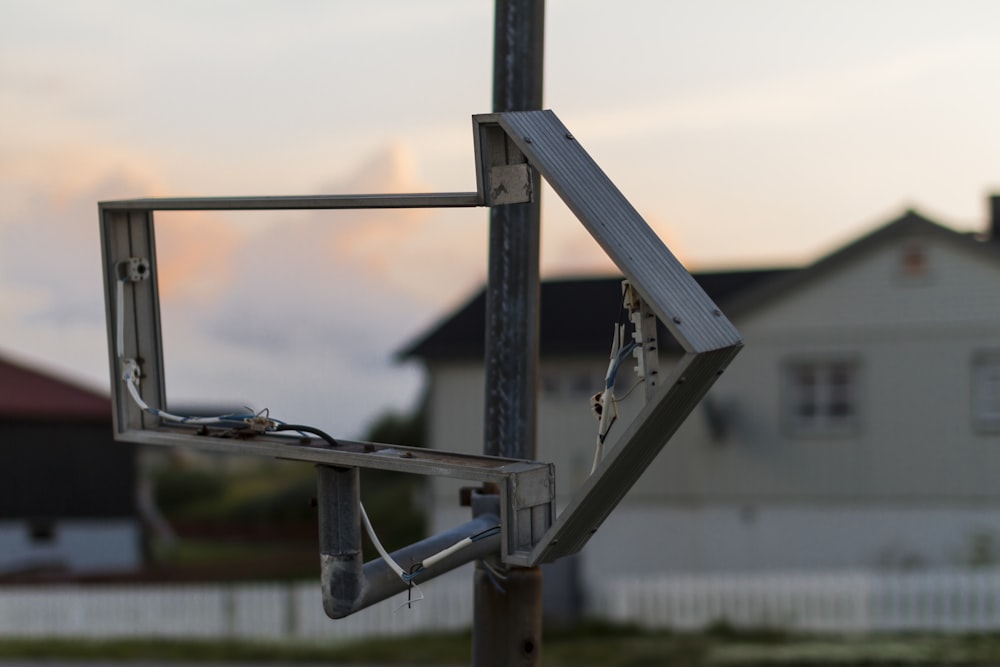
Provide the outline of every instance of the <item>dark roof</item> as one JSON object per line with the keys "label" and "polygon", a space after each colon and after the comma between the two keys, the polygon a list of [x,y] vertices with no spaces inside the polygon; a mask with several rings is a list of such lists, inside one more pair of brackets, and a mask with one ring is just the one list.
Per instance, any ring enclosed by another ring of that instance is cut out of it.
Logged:
{"label": "dark roof", "polygon": [[[764,269],[695,273],[694,277],[710,297],[732,319],[750,311],[758,306],[841,268],[858,257],[882,245],[917,236],[935,239],[954,244],[995,261],[1000,260],[1000,240],[986,240],[980,235],[958,232],[943,226],[911,209],[879,228],[802,269]],[[610,344],[611,322],[616,321],[621,302],[620,277],[593,278],[545,281],[541,287],[540,355],[545,356],[605,355]],[[483,358],[484,349],[485,294],[482,290],[476,296],[399,353],[402,358],[445,359]],[[665,329],[660,326],[661,348],[671,340]]]}
{"label": "dark roof", "polygon": [[[612,324],[617,321],[622,302],[621,275],[606,277],[550,280],[542,282],[540,294],[540,356],[547,357],[589,355],[606,355],[611,342]],[[401,358],[444,359],[483,358],[486,318],[485,289],[398,353]],[[713,301],[725,310],[726,303],[749,287],[787,273],[789,268],[698,273],[693,276]],[[660,328],[661,343],[669,338],[666,329]]]}
{"label": "dark roof", "polygon": [[111,421],[111,400],[106,396],[0,357],[0,419],[27,419],[66,420],[77,419],[96,420],[101,419]]}

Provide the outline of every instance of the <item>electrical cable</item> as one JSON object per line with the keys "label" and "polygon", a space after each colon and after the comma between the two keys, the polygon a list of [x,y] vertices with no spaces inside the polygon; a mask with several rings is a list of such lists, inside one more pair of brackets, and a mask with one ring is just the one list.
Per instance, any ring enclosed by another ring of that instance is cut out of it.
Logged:
{"label": "electrical cable", "polygon": [[[340,443],[325,431],[309,425],[285,423],[270,418],[266,409],[258,413],[228,414],[210,417],[200,417],[177,415],[148,405],[143,399],[139,391],[140,372],[138,364],[134,359],[126,359],[124,351],[124,281],[119,279],[116,291],[116,349],[119,361],[123,367],[122,379],[132,399],[142,411],[168,421],[193,425],[226,424],[252,428],[256,430],[280,432],[290,431],[317,436],[331,447],[339,447]],[[475,542],[500,533],[500,526],[495,526],[463,539],[416,564],[407,572],[394,560],[381,543],[363,505],[359,503],[361,520],[370,539],[377,552],[395,574],[409,586],[408,600],[396,609],[409,605],[424,598],[413,581],[424,569]],[[418,599],[413,597],[414,589],[419,595]]]}
{"label": "electrical cable", "polygon": [[207,425],[230,424],[234,426],[245,425],[247,421],[256,417],[253,413],[245,414],[227,414],[215,416],[202,417],[178,415],[149,406],[142,398],[138,390],[138,370],[136,365],[131,361],[126,364],[125,373],[123,379],[132,398],[139,408],[147,413],[165,420],[183,424],[198,425]]}
{"label": "electrical cable", "polygon": [[340,443],[330,435],[318,428],[306,425],[299,424],[277,423],[274,427],[268,430],[277,431],[293,431],[301,433],[315,435],[322,439],[329,445],[333,447],[339,447]]}
{"label": "electrical cable", "polygon": [[375,532],[370,520],[364,508],[363,504],[359,503],[361,518],[366,531],[376,550],[386,563],[400,579],[407,583],[411,583],[407,572],[393,559],[385,549]]}
{"label": "electrical cable", "polygon": [[[591,475],[595,472],[603,457],[605,442],[618,417],[618,399],[615,395],[615,386],[618,372],[627,358],[632,355],[635,349],[642,346],[634,339],[625,344],[626,293],[624,289],[618,313],[618,319],[613,328],[613,337],[608,367],[605,377],[603,389],[591,399],[591,407],[598,420],[598,431],[595,446],[595,452],[591,470]],[[627,397],[639,382],[636,382],[625,395]]]}

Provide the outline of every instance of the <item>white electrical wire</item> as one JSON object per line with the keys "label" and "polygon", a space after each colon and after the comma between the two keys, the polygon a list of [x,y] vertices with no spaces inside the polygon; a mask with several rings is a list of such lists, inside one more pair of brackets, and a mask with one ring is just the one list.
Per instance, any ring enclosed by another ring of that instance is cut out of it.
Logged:
{"label": "white electrical wire", "polygon": [[475,542],[493,536],[501,530],[499,525],[485,530],[475,535],[463,538],[450,546],[424,559],[413,568],[409,573],[391,557],[380,541],[364,508],[363,504],[359,504],[362,523],[373,545],[380,556],[398,577],[407,584],[412,585],[415,577],[422,571],[434,565],[449,556],[462,550]]}
{"label": "white electrical wire", "polygon": [[142,398],[137,388],[138,380],[137,376],[138,370],[133,361],[129,360],[126,364],[126,371],[123,379],[132,398],[140,409],[150,414],[169,421],[187,424],[200,424],[204,425],[236,422],[251,419],[255,416],[251,414],[244,415],[238,414],[203,417],[183,416],[170,413],[166,411],[150,407]]}
{"label": "white electrical wire", "polygon": [[[618,416],[617,404],[618,400],[615,394],[615,384],[620,366],[639,344],[634,341],[624,344],[625,332],[624,325],[615,324],[609,363],[605,378],[604,386],[601,392],[592,397],[592,408],[598,420],[598,430],[596,439],[594,460],[592,464],[591,475],[595,472],[603,458],[605,442],[610,431]],[[627,391],[626,396],[637,386],[638,382]]]}
{"label": "white electrical wire", "polygon": [[473,539],[469,536],[460,540],[451,546],[446,548],[439,552],[423,560],[420,565],[422,569],[428,568],[452,554],[457,552],[473,543]]}
{"label": "white electrical wire", "polygon": [[[239,420],[247,421],[260,418],[265,413],[242,415],[224,415],[212,417],[195,417],[178,415],[149,406],[143,399],[139,391],[140,372],[137,362],[132,359],[126,359],[124,349],[124,280],[118,280],[116,291],[116,348],[118,359],[123,367],[122,379],[132,399],[141,410],[164,420],[187,424],[212,424],[229,423]],[[395,574],[411,588],[416,589],[413,579],[416,574],[477,541],[493,535],[500,530],[499,525],[476,535],[464,538],[452,545],[430,556],[417,564],[412,574],[405,571],[388,553],[378,537],[363,505],[359,503],[361,518],[366,531],[377,552]],[[423,594],[416,590],[420,597],[411,599],[401,605],[397,609],[423,599]],[[265,421],[271,422],[264,416]]]}
{"label": "white electrical wire", "polygon": [[409,584],[410,582],[406,572],[389,554],[385,549],[376,534],[363,505],[359,503],[361,518],[366,531],[376,550],[386,563],[400,579]]}

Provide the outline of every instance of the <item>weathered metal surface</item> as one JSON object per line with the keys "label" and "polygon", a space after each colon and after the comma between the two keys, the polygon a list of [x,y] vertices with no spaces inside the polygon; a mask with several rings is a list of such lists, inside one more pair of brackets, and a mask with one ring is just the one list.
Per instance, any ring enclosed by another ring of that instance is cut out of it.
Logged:
{"label": "weathered metal surface", "polygon": [[510,502],[503,503],[501,509],[504,529],[503,533],[505,549],[504,562],[510,565],[528,566],[533,564],[531,560],[532,549],[542,538],[554,520],[555,483],[554,468],[546,470],[540,469],[525,472],[517,476],[511,476],[506,479],[506,496]]}
{"label": "weathered metal surface", "polygon": [[477,563],[474,580],[476,594],[474,604],[472,655],[472,664],[476,667],[524,667],[540,664],[542,649],[542,575],[540,567],[522,568],[513,568],[508,571],[501,591],[486,569]]}
{"label": "weathered metal surface", "polygon": [[[118,353],[117,324],[119,316],[123,319],[123,339],[120,344],[125,358],[143,359],[143,393],[152,404],[162,405],[164,401],[163,365],[155,245],[152,214],[144,210],[112,210],[101,204],[98,211],[101,220],[102,254],[106,307],[109,358],[113,407],[113,425],[116,434],[155,427],[157,421],[144,413],[130,400],[121,380],[122,370]],[[150,273],[148,279],[129,283],[121,304],[118,303],[119,264],[136,258],[142,258]]]}
{"label": "weathered metal surface", "polygon": [[427,208],[480,207],[486,205],[481,194],[476,192],[450,193],[310,195],[300,196],[221,197],[163,198],[145,198],[101,202],[102,209],[112,210],[177,211],[240,210],[293,210],[308,209]]}
{"label": "weathered metal surface", "polygon": [[739,333],[623,195],[554,114],[548,110],[501,113],[482,116],[483,122],[497,122],[527,157],[533,168],[537,169],[653,309],[664,324],[688,352],[708,351],[743,344]]}
{"label": "weathered metal surface", "polygon": [[489,185],[486,200],[489,206],[519,203],[526,203],[532,201],[532,178],[529,166],[525,163],[520,164],[500,165],[490,168],[489,177]]}
{"label": "weathered metal surface", "polygon": [[[407,590],[410,586],[381,558],[363,564],[361,528],[359,469],[317,466],[318,477],[319,533],[322,596],[324,611],[330,618],[339,619]],[[414,574],[412,584],[418,584],[472,561],[488,557],[496,557],[500,551],[501,537],[496,534],[473,540],[465,546],[445,555],[440,553],[469,538],[474,538],[497,527],[500,521],[496,496],[490,505],[478,512],[472,521],[393,552],[389,555],[406,573],[414,572],[414,566],[420,564],[420,571]],[[424,561],[434,556],[439,556],[432,564]]]}
{"label": "weathered metal surface", "polygon": [[[367,467],[468,479],[496,485],[501,500],[503,560],[509,565],[532,565],[578,551],[618,503],[742,346],[742,337],[554,115],[548,111],[491,113],[474,117],[478,192],[466,195],[374,195],[289,198],[156,199],[101,203],[100,212],[116,437],[138,443],[189,446],[208,450],[245,453],[338,466]],[[156,408],[163,408],[164,386],[152,211],[157,210],[389,207],[408,205],[481,205],[494,184],[503,183],[505,190],[524,189],[528,176],[535,202],[494,207],[491,227],[487,330],[485,456],[475,456],[346,441],[332,448],[320,440],[243,433],[207,427],[199,430],[167,426],[130,401],[122,380],[122,358],[135,359],[142,371],[142,399]],[[624,273],[642,300],[643,323],[655,313],[688,353],[672,372],[651,385],[647,404],[558,518],[553,518],[554,496],[552,465],[523,460],[535,458],[535,389],[537,369],[538,246],[536,177],[541,173]]]}
{"label": "weathered metal surface", "polygon": [[[534,459],[536,455],[537,391],[539,343],[539,311],[540,179],[536,170],[529,170],[533,202],[491,208],[486,320],[484,453]],[[500,597],[479,568],[474,580],[475,616],[473,631],[473,664],[477,667],[489,665],[539,665],[541,650],[541,570],[514,568],[509,571],[507,593]],[[544,27],[544,0],[496,0],[494,27],[493,110],[541,109],[542,99]],[[492,140],[481,145],[489,165],[521,163],[524,158],[507,136],[498,140],[495,132],[486,131]],[[521,552],[530,540],[532,511],[505,530],[504,536],[509,552]],[[551,503],[547,514],[551,521]]]}
{"label": "weathered metal surface", "polygon": [[621,437],[620,441],[607,453],[598,467],[577,492],[542,540],[537,543],[529,559],[533,563],[550,562],[560,557],[579,551],[609,515],[687,417],[740,348],[733,347],[697,355],[686,355],[670,373],[664,377],[658,393],[649,400]]}
{"label": "weathered metal surface", "polygon": [[[641,299],[644,319],[655,313],[688,354],[669,376],[651,380],[646,407],[579,491],[545,536],[536,544],[526,565],[550,561],[579,550],[632,486],[744,343],[740,334],[565,127],[551,111],[499,112],[475,117],[477,136],[492,138],[481,146],[485,159],[490,159],[490,145],[496,155],[501,142],[496,137],[496,127],[501,127],[532,167],[540,172],[624,274]],[[488,375],[487,391],[494,391]],[[519,536],[527,541],[527,532]]]}

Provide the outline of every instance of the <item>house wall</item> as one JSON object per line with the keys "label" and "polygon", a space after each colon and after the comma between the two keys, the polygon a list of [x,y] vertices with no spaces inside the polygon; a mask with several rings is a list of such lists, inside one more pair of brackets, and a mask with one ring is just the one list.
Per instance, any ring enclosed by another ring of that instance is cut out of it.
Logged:
{"label": "house wall", "polygon": [[44,421],[0,420],[0,437],[4,444],[3,464],[0,468],[0,574],[39,568],[61,568],[77,572],[134,569],[142,565],[142,532],[136,507],[136,462],[134,445],[113,441],[110,420],[50,420]]}
{"label": "house wall", "polygon": [[29,521],[0,521],[0,574],[43,569],[52,569],[77,573],[89,573],[138,569],[142,565],[141,548],[141,527],[136,519],[107,519],[103,520],[61,519],[40,523]]}
{"label": "house wall", "polygon": [[[972,411],[972,368],[978,352],[1000,348],[1000,289],[983,289],[990,285],[1000,286],[1000,268],[942,242],[926,244],[931,279],[910,285],[897,279],[901,243],[860,257],[835,273],[795,291],[737,323],[748,344],[709,395],[728,414],[730,437],[714,442],[705,434],[704,423],[687,423],[671,446],[669,461],[657,460],[672,497],[737,499],[769,496],[785,500],[955,501],[1000,500],[1000,488],[994,482],[1000,472],[1000,434],[977,429]],[[782,370],[788,361],[828,357],[856,359],[859,370],[860,422],[856,434],[809,436],[791,434],[781,412]]]}
{"label": "house wall", "polygon": [[[537,437],[538,459],[555,463],[557,499],[561,506],[568,502],[572,492],[587,478],[593,461],[597,424],[590,407],[590,397],[600,389],[607,367],[607,360],[571,358],[541,361],[539,372],[540,378]],[[483,451],[484,377],[481,361],[434,363],[429,370],[431,379],[428,407],[428,439],[434,448],[480,455]],[[459,488],[471,483],[434,477],[433,487],[436,506],[442,508],[457,504]],[[618,436],[623,426],[640,405],[637,391],[636,397],[622,408],[622,420],[611,433]]]}
{"label": "house wall", "polygon": [[[616,574],[673,571],[736,571],[778,568],[903,567],[962,564],[976,558],[1000,558],[1000,431],[981,429],[973,418],[973,366],[978,353],[1000,349],[1000,266],[964,239],[937,234],[892,239],[890,243],[863,245],[826,272],[814,272],[809,280],[766,302],[736,321],[748,344],[583,551],[581,570],[584,580]],[[572,376],[592,373],[599,387],[606,359],[543,360],[539,410],[539,458],[555,462],[560,506],[589,470],[596,427],[583,392],[546,392],[546,376],[558,376],[563,387],[573,387]],[[783,371],[792,360],[850,358],[858,367],[858,427],[847,434],[801,435],[791,431],[783,414]],[[478,362],[432,366],[431,442],[442,448],[481,451],[483,376]],[[446,523],[467,516],[454,508],[455,488],[437,494],[438,517]],[[621,408],[626,421],[642,399],[638,390]]]}

